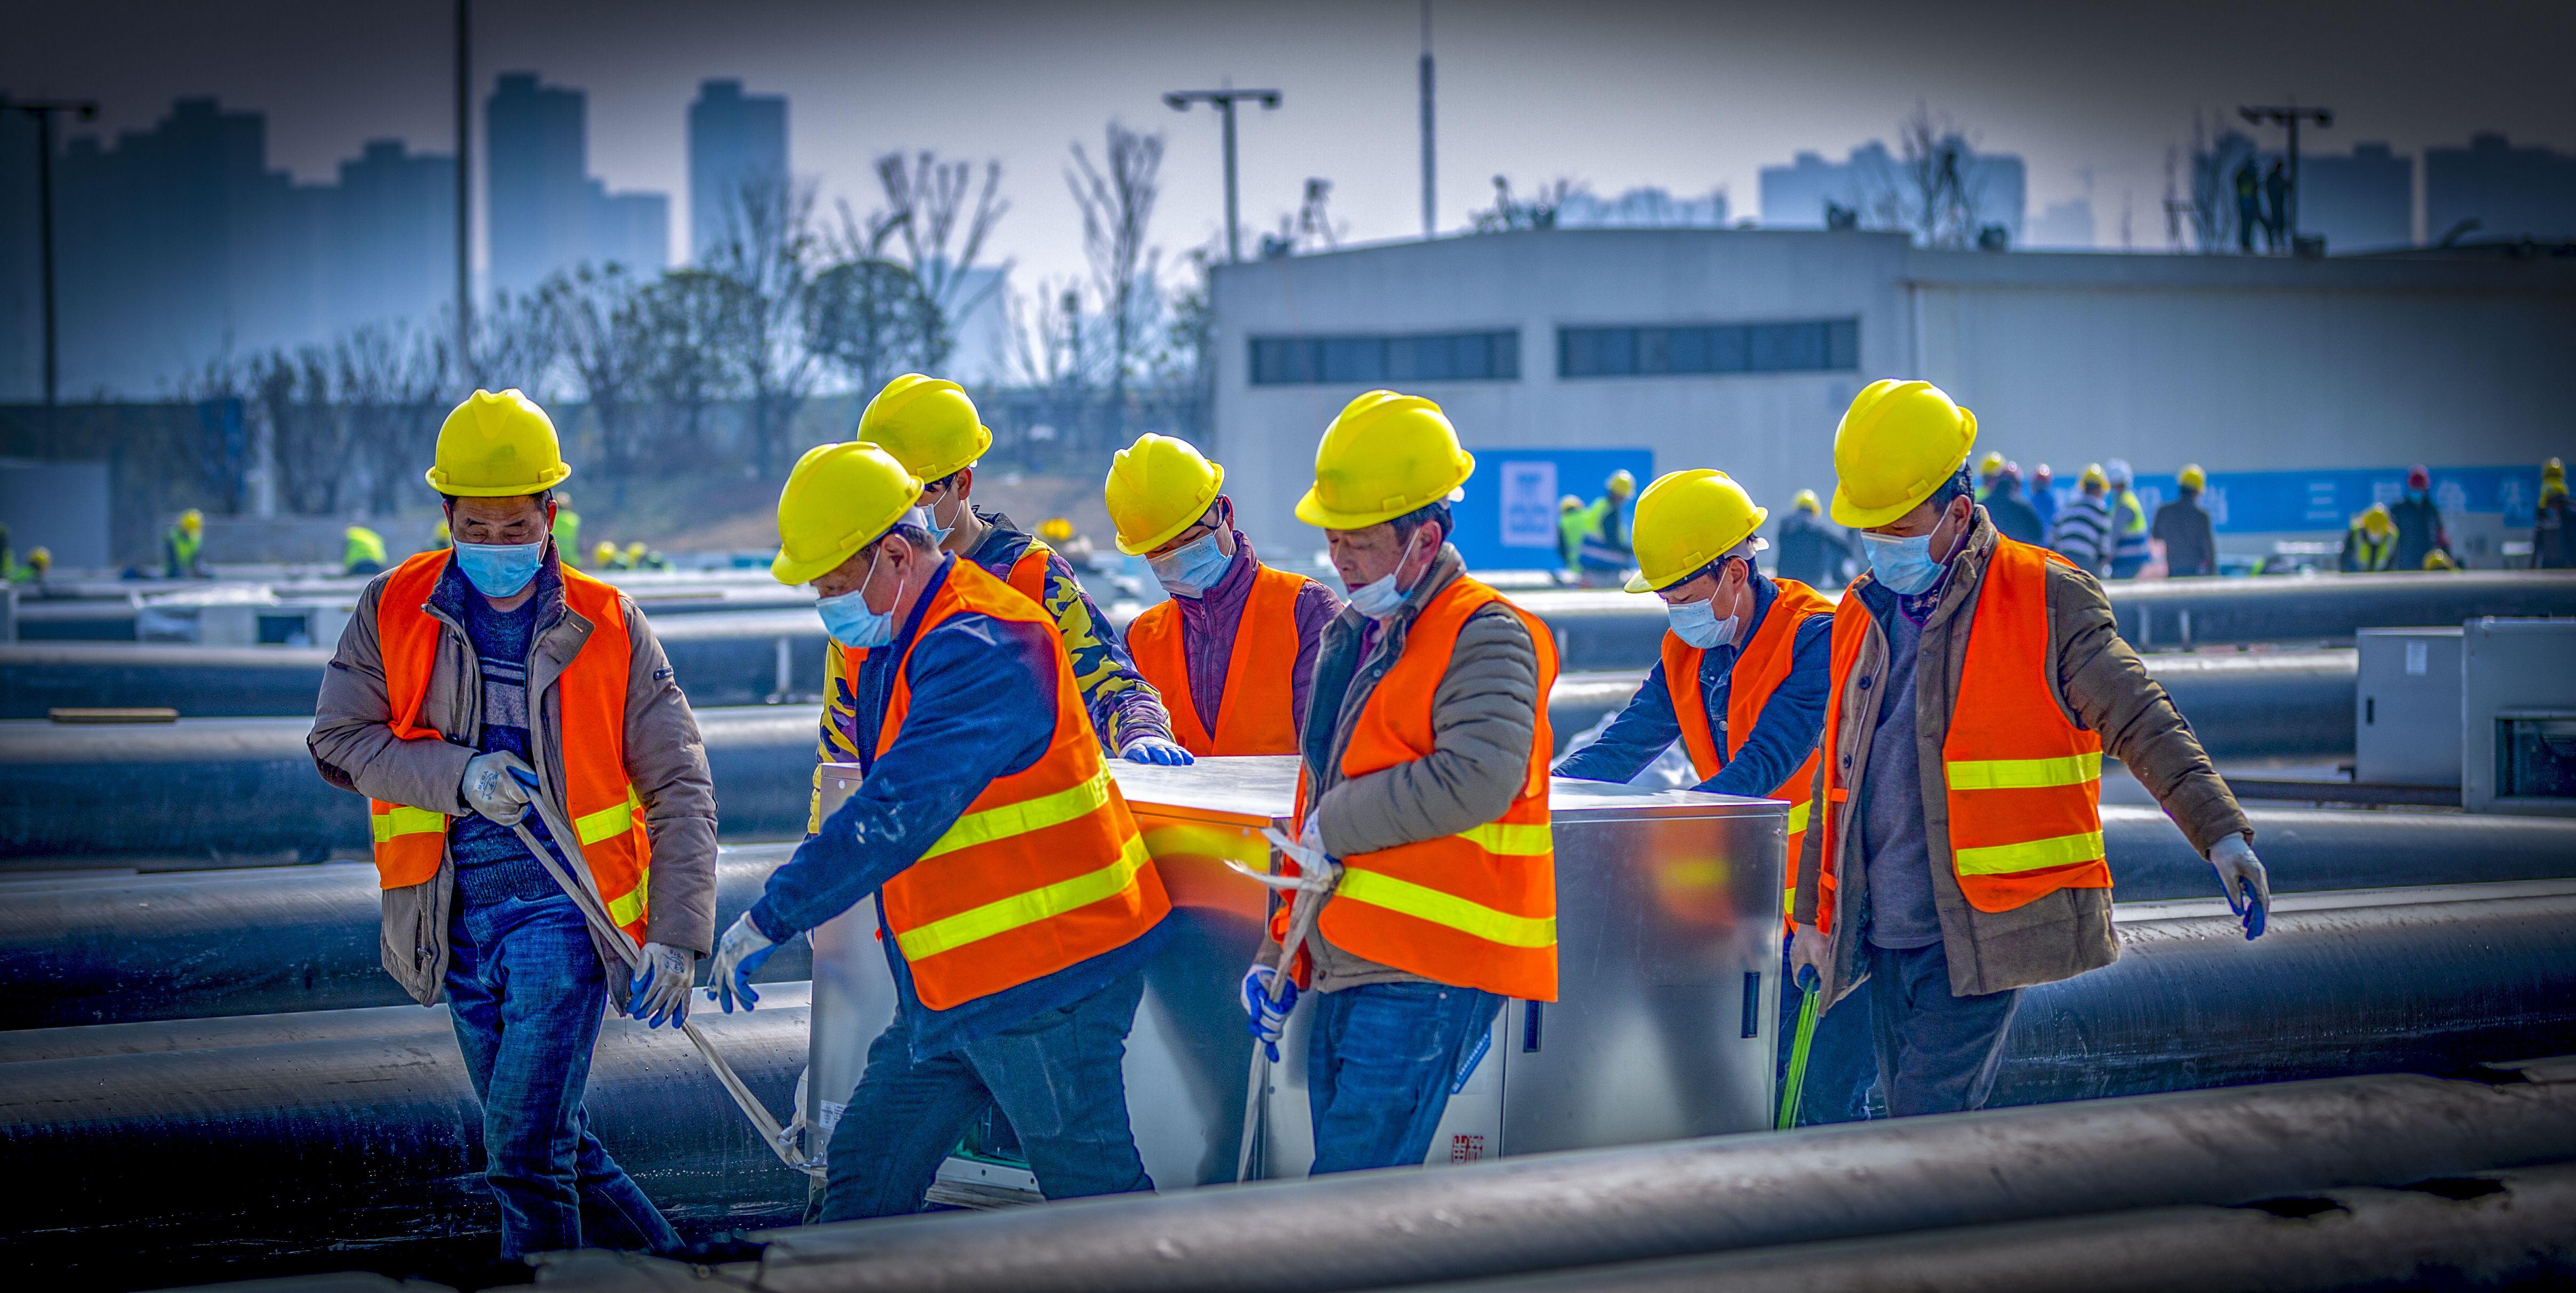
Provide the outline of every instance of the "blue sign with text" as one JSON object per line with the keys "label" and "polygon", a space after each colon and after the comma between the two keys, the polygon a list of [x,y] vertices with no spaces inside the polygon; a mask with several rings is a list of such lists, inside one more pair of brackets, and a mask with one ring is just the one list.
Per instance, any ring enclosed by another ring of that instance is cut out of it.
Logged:
{"label": "blue sign with text", "polygon": [[1477,464],[1452,511],[1458,528],[1453,539],[1469,569],[1551,569],[1559,565],[1556,552],[1559,500],[1569,494],[1588,504],[1603,495],[1605,482],[1612,473],[1623,468],[1634,476],[1640,490],[1653,478],[1653,450],[1645,448],[1587,449],[1523,448],[1470,448]]}

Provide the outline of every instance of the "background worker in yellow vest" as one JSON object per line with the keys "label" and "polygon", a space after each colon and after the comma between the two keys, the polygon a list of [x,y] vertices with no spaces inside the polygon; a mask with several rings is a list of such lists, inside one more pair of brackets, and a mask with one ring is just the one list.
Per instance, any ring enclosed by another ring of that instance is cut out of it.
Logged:
{"label": "background worker in yellow vest", "polygon": [[[1670,625],[1659,660],[1640,689],[1596,740],[1557,763],[1557,776],[1625,784],[1679,740],[1688,752],[1702,792],[1790,799],[1787,858],[1792,869],[1810,818],[1807,797],[1826,702],[1832,603],[1798,580],[1765,578],[1754,566],[1768,512],[1722,471],[1694,469],[1661,476],[1638,499],[1634,532],[1640,571],[1627,585],[1630,592],[1655,592],[1666,602]],[[1861,1120],[1874,1074],[1867,1031],[1853,1012],[1844,1012],[1812,1038],[1800,1118],[1806,1124]],[[1782,1020],[1794,1019],[1800,1003],[1784,969]],[[1785,1075],[1791,1029],[1781,1028],[1781,1065]]]}
{"label": "background worker in yellow vest", "polygon": [[211,578],[202,561],[203,537],[203,515],[198,509],[191,508],[182,512],[164,537],[164,572],[166,578]]}
{"label": "background worker in yellow vest", "polygon": [[578,564],[581,558],[579,543],[581,517],[573,508],[570,494],[558,492],[554,500],[555,509],[549,531],[556,550],[563,561]]}
{"label": "background worker in yellow vest", "polygon": [[2261,934],[2270,894],[2244,815],[2169,698],[2117,634],[2111,609],[2094,577],[2047,551],[2002,537],[1973,499],[1964,467],[1976,436],[1976,419],[1927,382],[1879,380],[1857,395],[1836,433],[1834,520],[1862,530],[1871,569],[1848,589],[1835,614],[1831,679],[1809,830],[1797,882],[1792,960],[1830,1005],[1866,982],[1882,1092],[1893,1117],[1980,1108],[1990,1093],[2020,988],[2073,977],[2118,956],[2098,806],[2102,755],[2115,755],[2213,865],[2250,938]]}
{"label": "background worker in yellow vest", "polygon": [[862,786],[768,879],[763,896],[721,939],[712,978],[728,1009],[758,1000],[745,977],[780,943],[875,894],[898,1004],[832,1134],[821,1220],[913,1213],[968,1122],[995,1106],[1011,1122],[1044,1194],[1052,1199],[1152,1189],[1131,1134],[1120,1065],[1169,899],[1107,766],[1052,623],[1041,608],[978,566],[941,551],[917,502],[922,482],[880,447],[845,442],[809,451],[780,495],[778,580],[815,585],[821,618],[837,645],[868,650],[860,668]]}
{"label": "background worker in yellow vest", "polygon": [[[473,394],[442,425],[428,482],[442,497],[455,546],[410,558],[363,589],[323,680],[309,749],[327,782],[370,796],[383,905],[384,967],[422,1004],[445,1000],[482,1111],[487,1180],[500,1206],[503,1259],[580,1246],[673,1249],[679,1238],[588,1130],[581,1105],[593,1046],[610,1000],[641,1019],[680,1026],[696,959],[711,946],[717,848],[713,789],[695,720],[646,619],[621,593],[563,566],[548,536],[552,488],[567,475],[550,420],[513,389]],[[523,827],[643,954],[637,974],[517,833]],[[576,837],[568,850],[554,822]]]}
{"label": "background worker in yellow vest", "polygon": [[[1092,724],[1109,750],[1134,762],[1185,764],[1193,757],[1174,740],[1161,698],[1137,671],[1116,633],[1060,555],[1005,516],[973,506],[974,464],[993,441],[963,387],[919,374],[905,374],[890,381],[865,408],[853,440],[880,445],[926,484],[920,501],[942,551],[962,557],[1041,604],[1055,625]],[[843,651],[827,650],[825,698],[818,753],[821,763],[857,760],[856,705]],[[819,779],[809,816],[809,832],[819,829]]]}
{"label": "background worker in yellow vest", "polygon": [[[1422,1163],[1462,1060],[1486,1034],[1504,996],[1553,1001],[1556,991],[1555,890],[1547,807],[1550,736],[1544,702],[1556,672],[1552,638],[1526,613],[1466,574],[1451,535],[1450,501],[1474,468],[1447,418],[1432,401],[1381,390],[1359,396],[1327,428],[1298,518],[1322,529],[1351,599],[1323,635],[1301,747],[1300,817],[1309,858],[1337,858],[1343,871],[1283,984],[1266,956],[1245,978],[1242,993],[1256,1039],[1275,1047],[1301,978],[1321,996],[1309,1041],[1307,1069],[1318,1173]],[[1274,941],[1292,924],[1284,907],[1272,920]]]}
{"label": "background worker in yellow vest", "polygon": [[1126,638],[1137,668],[1163,698],[1176,738],[1193,756],[1294,754],[1321,630],[1341,609],[1332,591],[1314,580],[1260,564],[1247,537],[1235,527],[1232,501],[1221,492],[1224,470],[1182,439],[1149,433],[1116,455],[1103,490],[1120,552],[1144,558],[1170,600],[1149,607],[1130,624]]}
{"label": "background worker in yellow vest", "polygon": [[384,570],[388,555],[384,540],[378,533],[366,527],[353,525],[344,529],[343,575],[373,575]]}

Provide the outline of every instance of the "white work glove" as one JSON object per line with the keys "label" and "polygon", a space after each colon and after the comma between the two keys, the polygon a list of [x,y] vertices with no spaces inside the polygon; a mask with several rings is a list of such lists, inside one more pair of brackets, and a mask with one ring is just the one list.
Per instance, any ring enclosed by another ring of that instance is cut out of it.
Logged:
{"label": "white work glove", "polygon": [[642,961],[630,981],[626,1015],[647,1021],[648,1028],[661,1025],[667,1019],[675,1030],[685,1022],[697,954],[691,950],[651,941],[642,947]]}
{"label": "white work glove", "polygon": [[2244,835],[2240,833],[2227,836],[2212,846],[2207,856],[2220,878],[2222,889],[2231,907],[2240,916],[2248,941],[2258,938],[2265,930],[2270,899],[2267,872],[2255,855]]}
{"label": "white work glove", "polygon": [[774,952],[777,946],[754,926],[746,911],[721,936],[715,951],[708,989],[711,1000],[719,1001],[726,1013],[731,1013],[738,1002],[746,1012],[756,1005],[758,998],[748,979]]}
{"label": "white work glove", "polygon": [[1167,739],[1151,736],[1140,736],[1127,742],[1120,750],[1120,757],[1135,763],[1175,766],[1193,765],[1194,757],[1185,748]]}
{"label": "white work glove", "polygon": [[1793,925],[1788,957],[1798,987],[1802,990],[1810,990],[1821,983],[1822,972],[1830,949],[1814,925]]}
{"label": "white work glove", "polygon": [[475,812],[500,824],[515,825],[521,821],[530,803],[536,780],[534,770],[516,755],[505,751],[478,754],[467,762],[460,784],[460,794],[464,802]]}

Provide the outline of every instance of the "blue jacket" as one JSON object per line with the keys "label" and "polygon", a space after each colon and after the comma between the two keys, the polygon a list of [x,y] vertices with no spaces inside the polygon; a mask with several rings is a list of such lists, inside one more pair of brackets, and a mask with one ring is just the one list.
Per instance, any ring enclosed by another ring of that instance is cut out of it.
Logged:
{"label": "blue jacket", "polygon": [[[1791,672],[1765,704],[1742,748],[1713,776],[1693,788],[1708,793],[1767,797],[1795,772],[1820,738],[1829,686],[1831,616],[1818,615],[1800,626],[1794,641]],[[1660,661],[1633,698],[1594,743],[1560,761],[1555,774],[1570,778],[1625,783],[1681,738],[1681,728]],[[1738,646],[1732,643],[1702,653],[1699,689],[1722,760],[1726,758],[1725,722]],[[1754,615],[1739,637],[1748,641],[1777,597],[1775,583],[1756,575]]]}
{"label": "blue jacket", "polygon": [[[860,740],[855,751],[867,774],[860,788],[770,876],[749,918],[764,936],[780,942],[842,913],[922,857],[994,778],[1026,770],[1044,754],[1054,729],[1059,643],[1051,625],[999,621],[976,613],[952,615],[910,649],[932,597],[953,569],[954,557],[945,558],[889,648],[870,652],[854,686]],[[940,1011],[922,1006],[913,988],[909,968],[879,914],[881,940],[899,996],[894,1028],[906,1030],[915,1059],[929,1058],[1001,1031],[1044,1011],[1061,1008],[1140,968],[1157,947],[1164,927],[1111,951],[1013,988]],[[904,662],[912,696],[906,721],[882,755],[875,753],[898,660]]]}

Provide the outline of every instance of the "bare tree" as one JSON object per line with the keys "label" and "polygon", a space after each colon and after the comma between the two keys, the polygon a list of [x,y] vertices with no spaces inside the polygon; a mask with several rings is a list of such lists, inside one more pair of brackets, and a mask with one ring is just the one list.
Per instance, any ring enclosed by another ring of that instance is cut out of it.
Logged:
{"label": "bare tree", "polygon": [[[551,309],[534,293],[501,292],[472,316],[472,338],[465,368],[478,388],[493,391],[517,389],[542,406],[554,395],[553,380],[560,356]],[[451,323],[444,328],[452,335],[455,330]],[[444,312],[452,319],[453,307]]]}
{"label": "bare tree", "polygon": [[1920,102],[1900,125],[1899,174],[1908,226],[1921,246],[1958,249],[1976,246],[1985,220],[1984,177],[1969,142],[1947,116],[1937,117]]}
{"label": "bare tree", "polygon": [[1072,145],[1073,163],[1065,177],[1083,218],[1085,251],[1095,309],[1107,351],[1099,356],[1107,415],[1105,429],[1113,443],[1122,437],[1130,387],[1159,318],[1162,303],[1156,283],[1160,251],[1148,245],[1151,218],[1159,193],[1159,167],[1165,145],[1162,134],[1132,131],[1113,119],[1107,126],[1102,163],[1096,167],[1080,142]]}
{"label": "bare tree", "polygon": [[908,162],[901,153],[888,153],[877,160],[876,171],[888,205],[879,230],[899,234],[905,266],[936,313],[939,328],[923,349],[923,367],[933,369],[945,364],[953,347],[955,323],[989,301],[1014,262],[1005,261],[996,275],[978,287],[970,284],[984,245],[1010,204],[997,193],[1001,168],[997,160],[986,161],[979,187],[971,162],[941,159],[924,149]]}
{"label": "bare tree", "polygon": [[445,333],[400,325],[364,325],[338,339],[333,348],[339,397],[348,419],[350,455],[366,473],[369,510],[382,515],[397,510],[418,485],[420,465],[432,456],[447,389],[449,350]]}
{"label": "bare tree", "polygon": [[638,293],[638,313],[641,383],[658,418],[653,447],[664,454],[696,454],[706,449],[709,408],[738,389],[733,350],[725,340],[738,330],[730,317],[742,307],[743,292],[732,280],[707,270],[685,269],[668,272]]}
{"label": "bare tree", "polygon": [[238,514],[245,500],[252,450],[248,420],[251,385],[248,364],[234,356],[228,347],[178,383],[180,397],[196,406],[197,416],[192,435],[184,436],[178,449],[214,510],[224,514]]}
{"label": "bare tree", "polygon": [[[2190,169],[2189,230],[2195,249],[2205,254],[2226,254],[2237,233],[2237,213],[2233,191],[2232,168],[2243,159],[2245,150],[2231,146],[2240,136],[2231,137],[2232,131],[2211,137],[2209,123],[2197,109],[2194,114]],[[2222,121],[2226,118],[2211,114]]]}
{"label": "bare tree", "polygon": [[331,515],[338,510],[341,487],[348,475],[347,425],[335,401],[331,355],[321,348],[309,346],[292,353],[279,349],[253,359],[252,389],[260,411],[271,427],[271,458],[280,498],[290,512],[305,515]]}
{"label": "bare tree", "polygon": [[808,344],[863,396],[871,395],[895,374],[909,370],[935,370],[943,362],[949,344],[946,323],[915,271],[886,257],[886,246],[910,224],[909,215],[882,212],[861,222],[844,202],[839,208],[839,226],[822,240],[831,263],[816,274],[806,297],[805,327]]}
{"label": "bare tree", "polygon": [[596,267],[586,264],[569,273],[558,273],[540,290],[550,312],[565,366],[586,398],[603,476],[610,482],[615,505],[625,505],[629,482],[642,455],[646,431],[641,406],[655,354],[644,286],[620,264]]}
{"label": "bare tree", "polygon": [[766,478],[782,472],[787,437],[818,376],[818,357],[804,334],[818,244],[812,216],[812,186],[765,176],[744,182],[728,204],[728,232],[706,259],[707,269],[731,285],[734,301],[720,316],[727,325],[721,341],[750,408],[748,432],[753,470]]}
{"label": "bare tree", "polygon": [[1554,228],[1559,210],[1569,197],[1584,190],[1581,185],[1562,177],[1540,185],[1525,199],[1516,197],[1506,176],[1496,175],[1493,179],[1496,195],[1495,206],[1471,213],[1470,221],[1473,232],[1490,233]]}

